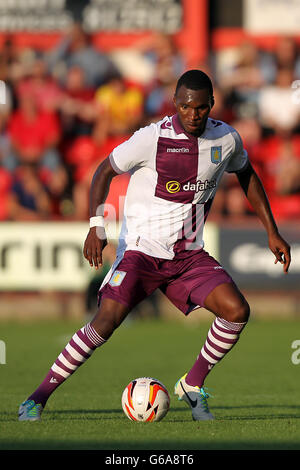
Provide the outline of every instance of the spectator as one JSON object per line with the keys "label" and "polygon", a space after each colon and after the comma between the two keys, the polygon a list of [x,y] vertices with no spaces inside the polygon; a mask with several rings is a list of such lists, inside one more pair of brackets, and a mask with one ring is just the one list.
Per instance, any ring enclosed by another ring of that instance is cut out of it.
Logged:
{"label": "spectator", "polygon": [[219,120],[227,122],[232,122],[234,117],[234,113],[231,107],[227,106],[226,99],[226,98],[223,91],[218,85],[214,85],[214,94],[215,102],[211,112],[210,117],[213,119]]}
{"label": "spectator", "polygon": [[153,69],[153,77],[146,88],[146,99],[145,104],[146,122],[160,119],[166,115],[170,115],[174,113],[173,97],[174,93],[174,87],[180,75],[184,72],[185,64],[182,56],[179,52],[171,36],[160,32],[157,32],[136,44],[136,47],[152,65]]}
{"label": "spectator", "polygon": [[98,88],[95,97],[96,102],[99,107],[103,125],[106,129],[108,135],[126,135],[131,133],[137,129],[141,122],[143,114],[144,97],[142,91],[138,86],[128,83],[120,76],[113,78],[106,84]]}
{"label": "spectator", "polygon": [[161,83],[170,82],[174,77],[178,78],[183,72],[185,67],[185,63],[182,54],[180,54],[171,36],[160,32],[154,32],[141,39],[136,40],[132,47],[115,50],[111,52],[111,56],[116,64],[123,77],[127,80],[138,84],[146,88],[150,85],[155,85],[156,82]]}
{"label": "spectator", "polygon": [[97,115],[97,109],[94,101],[95,89],[91,87],[86,86],[85,75],[85,70],[78,66],[71,66],[68,71],[63,87],[63,92],[60,103],[59,108],[61,122],[64,139],[66,141],[72,140],[82,135],[90,135],[94,121]]}
{"label": "spectator", "polygon": [[218,82],[226,97],[226,102],[234,109],[236,117],[251,117],[255,115],[257,111],[258,98],[260,89],[267,83],[269,78],[266,72],[266,68],[262,59],[260,51],[253,42],[249,40],[245,40],[240,46],[237,51],[237,59],[235,64],[228,70],[221,72],[218,78]]}
{"label": "spectator", "polygon": [[1,64],[5,64],[6,67],[8,67],[17,60],[18,54],[18,50],[16,46],[14,41],[13,36],[8,35],[4,40],[1,50],[0,56],[1,58]]}
{"label": "spectator", "polygon": [[261,152],[256,153],[256,160],[259,164],[259,174],[263,181],[264,186],[268,195],[274,215],[278,220],[293,220],[300,217],[300,136],[285,133],[281,135],[277,134],[264,139],[261,145]]}
{"label": "spectator", "polygon": [[30,72],[27,76],[20,80],[20,82],[17,87],[17,95],[21,96],[26,94],[34,97],[37,107],[40,111],[52,111],[56,112],[58,105],[60,102],[62,95],[61,87],[48,72],[46,63],[44,59],[40,57],[35,58],[30,68]]}
{"label": "spectator", "polygon": [[103,53],[95,49],[92,44],[90,36],[85,32],[80,24],[74,23],[67,34],[53,51],[49,53],[47,60],[51,71],[55,75],[59,75],[62,79],[61,69],[66,69],[67,72],[70,67],[76,66],[80,67],[85,73],[85,85],[88,87],[98,87],[104,83],[118,72],[112,61]]}
{"label": "spectator", "polygon": [[55,113],[42,111],[37,108],[37,103],[33,96],[26,94],[20,96],[18,109],[13,113],[8,124],[8,131],[11,141],[13,153],[6,159],[5,163],[8,168],[12,170],[17,166],[19,162],[38,163],[53,169],[59,165],[59,155],[56,148],[58,144],[60,136],[60,127]]}
{"label": "spectator", "polygon": [[299,104],[293,100],[293,95],[294,91],[291,86],[295,78],[294,69],[290,68],[280,68],[277,73],[276,82],[272,85],[266,86],[260,90],[258,104],[258,115],[261,125],[268,130],[277,133],[282,133],[284,132],[288,134],[293,131],[299,126],[300,110]]}
{"label": "spectator", "polygon": [[161,83],[157,83],[149,92],[145,100],[145,106],[146,122],[153,122],[153,119],[157,121],[161,119],[165,116],[174,114],[175,110],[173,102],[174,90],[174,84],[177,82],[172,80],[169,82]]}
{"label": "spectator", "polygon": [[13,177],[11,198],[10,215],[10,220],[33,221],[48,219],[51,214],[51,199],[48,193],[46,185],[42,181],[39,172],[38,165],[35,163],[30,163],[26,162],[20,164]]}
{"label": "spectator", "polygon": [[172,80],[179,77],[184,71],[186,65],[184,61],[183,56],[179,51],[172,37],[171,36],[161,32],[154,32],[153,34],[139,41],[135,45],[135,49],[139,51],[153,66],[154,74],[155,79],[161,83]]}
{"label": "spectator", "polygon": [[276,81],[277,74],[280,69],[289,69],[293,70],[295,78],[298,79],[300,78],[300,57],[297,44],[294,38],[289,36],[280,36],[278,39],[273,52],[269,55],[269,59],[266,63],[270,76],[270,82],[273,83]]}

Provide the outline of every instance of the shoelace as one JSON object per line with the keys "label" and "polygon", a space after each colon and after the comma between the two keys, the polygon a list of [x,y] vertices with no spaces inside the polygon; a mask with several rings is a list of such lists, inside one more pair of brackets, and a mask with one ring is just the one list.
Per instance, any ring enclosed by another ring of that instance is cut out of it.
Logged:
{"label": "shoelace", "polygon": [[207,412],[209,412],[208,403],[207,404],[207,399],[213,397],[208,391],[209,390],[205,387],[201,387],[199,391],[201,404],[202,408]]}
{"label": "shoelace", "polygon": [[40,404],[36,404],[32,399],[28,404],[28,415],[35,417],[39,414],[39,411],[41,406]]}

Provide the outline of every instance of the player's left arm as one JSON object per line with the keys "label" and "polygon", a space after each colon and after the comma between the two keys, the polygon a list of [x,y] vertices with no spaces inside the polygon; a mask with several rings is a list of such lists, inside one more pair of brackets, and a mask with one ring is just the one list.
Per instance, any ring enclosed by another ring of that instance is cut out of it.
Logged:
{"label": "player's left arm", "polygon": [[290,246],[282,237],[279,233],[278,228],[274,219],[267,196],[262,183],[260,179],[249,161],[248,163],[243,171],[237,172],[237,178],[246,196],[254,210],[266,229],[268,236],[269,247],[275,256],[275,263],[280,262],[283,266],[283,271],[287,274],[291,261]]}

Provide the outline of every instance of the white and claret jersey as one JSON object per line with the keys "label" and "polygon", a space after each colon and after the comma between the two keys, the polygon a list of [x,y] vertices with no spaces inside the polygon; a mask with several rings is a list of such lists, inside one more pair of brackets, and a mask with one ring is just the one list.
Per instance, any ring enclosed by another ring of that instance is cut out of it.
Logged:
{"label": "white and claret jersey", "polygon": [[189,250],[203,247],[203,232],[204,224],[221,178],[224,172],[240,172],[247,164],[248,158],[240,137],[236,130],[224,122],[208,119],[205,131],[199,138],[185,133],[177,114],[136,131],[128,140],[115,148],[110,156],[111,165],[117,173],[130,172],[131,176],[125,200],[124,215],[118,251],[124,253],[125,250],[137,250],[151,256],[167,259],[172,259],[178,254]]}

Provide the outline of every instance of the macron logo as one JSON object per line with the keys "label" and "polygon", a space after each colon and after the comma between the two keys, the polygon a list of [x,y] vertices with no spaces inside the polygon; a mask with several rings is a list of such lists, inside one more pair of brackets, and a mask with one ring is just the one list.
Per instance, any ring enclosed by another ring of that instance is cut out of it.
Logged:
{"label": "macron logo", "polygon": [[167,152],[174,153],[187,153],[189,152],[189,148],[167,148]]}

